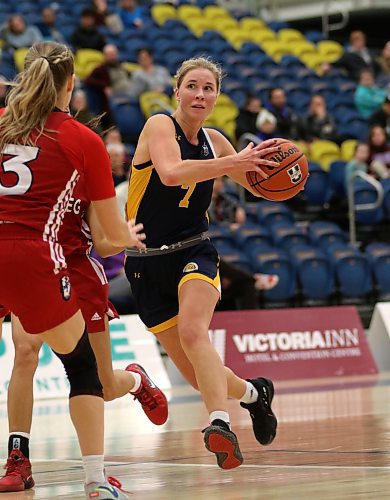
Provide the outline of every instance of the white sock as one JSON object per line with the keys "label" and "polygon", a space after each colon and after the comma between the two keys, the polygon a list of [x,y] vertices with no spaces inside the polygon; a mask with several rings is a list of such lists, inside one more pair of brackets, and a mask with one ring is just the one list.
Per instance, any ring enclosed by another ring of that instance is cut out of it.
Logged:
{"label": "white sock", "polygon": [[94,482],[99,483],[103,483],[106,481],[104,473],[104,455],[89,455],[82,457],[82,461],[85,474],[85,483],[88,484]]}
{"label": "white sock", "polygon": [[244,403],[249,404],[256,402],[258,398],[258,392],[257,390],[251,382],[245,380],[246,384],[246,388],[245,392],[241,398],[240,401]]}
{"label": "white sock", "polygon": [[13,435],[19,435],[28,439],[30,439],[30,434],[28,433],[16,431],[9,433],[9,437]]}
{"label": "white sock", "polygon": [[230,420],[229,415],[227,412],[223,411],[214,411],[209,414],[210,423],[217,419],[221,420],[225,422],[229,425],[229,429],[230,427]]}
{"label": "white sock", "polygon": [[135,372],[131,372],[134,378],[135,382],[133,387],[132,388],[129,392],[133,393],[137,392],[140,387],[141,387],[142,379],[140,374]]}

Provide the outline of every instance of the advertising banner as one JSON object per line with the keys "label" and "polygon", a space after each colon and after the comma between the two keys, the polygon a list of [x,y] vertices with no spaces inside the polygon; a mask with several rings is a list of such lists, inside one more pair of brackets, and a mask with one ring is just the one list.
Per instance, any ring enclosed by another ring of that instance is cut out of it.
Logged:
{"label": "advertising banner", "polygon": [[302,308],[286,309],[221,312],[215,313],[210,328],[210,335],[214,345],[225,364],[242,378],[252,378],[264,376],[279,380],[299,379],[377,373],[377,367],[370,350],[360,318],[355,307],[347,306],[334,307]]}
{"label": "advertising banner", "polygon": [[[144,366],[154,383],[161,388],[165,389],[170,387],[170,383],[160,355],[154,335],[147,331],[137,315],[129,315],[110,321],[111,346],[114,369],[124,369],[128,364],[136,362]],[[67,379],[62,364],[47,345],[44,343],[40,351],[39,364],[34,380],[34,399],[40,399],[62,397],[67,397],[69,392]],[[6,401],[7,389],[12,370],[14,354],[10,323],[4,323],[2,339],[0,343],[0,401]]]}

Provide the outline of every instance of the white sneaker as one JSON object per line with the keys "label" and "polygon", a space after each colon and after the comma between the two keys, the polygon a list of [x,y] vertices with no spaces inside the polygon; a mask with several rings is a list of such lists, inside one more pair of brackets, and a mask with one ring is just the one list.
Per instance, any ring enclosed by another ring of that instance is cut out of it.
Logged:
{"label": "white sneaker", "polygon": [[85,484],[85,492],[88,499],[101,500],[128,500],[129,496],[121,489],[122,485],[118,480],[112,477],[108,477],[106,482],[102,483],[98,483],[94,482],[93,483]]}

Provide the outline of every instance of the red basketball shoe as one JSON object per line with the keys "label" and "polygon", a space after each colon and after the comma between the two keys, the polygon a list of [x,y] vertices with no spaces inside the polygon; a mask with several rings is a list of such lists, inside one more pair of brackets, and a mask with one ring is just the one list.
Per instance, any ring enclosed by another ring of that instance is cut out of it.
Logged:
{"label": "red basketball shoe", "polygon": [[127,371],[138,373],[141,377],[141,387],[135,392],[129,392],[135,397],[133,398],[140,402],[145,413],[151,422],[157,425],[162,425],[167,421],[168,415],[168,405],[166,397],[163,393],[152,381],[144,369],[140,365],[133,363],[126,367]]}
{"label": "red basketball shoe", "polygon": [[5,466],[6,472],[4,476],[0,480],[0,492],[14,492],[23,491],[34,487],[35,483],[32,476],[31,463],[23,454],[19,449],[13,449],[9,457]]}

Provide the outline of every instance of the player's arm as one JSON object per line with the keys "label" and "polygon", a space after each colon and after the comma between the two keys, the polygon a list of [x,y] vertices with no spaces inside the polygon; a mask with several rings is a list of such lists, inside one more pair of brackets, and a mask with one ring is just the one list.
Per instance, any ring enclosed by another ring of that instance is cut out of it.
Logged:
{"label": "player's arm", "polygon": [[86,217],[87,222],[91,232],[93,244],[96,251],[101,257],[108,257],[122,252],[126,248],[123,246],[116,246],[112,244],[110,240],[106,238],[105,234],[97,217],[96,212],[93,205],[91,204],[87,212]]}
{"label": "player's arm", "polygon": [[148,120],[143,131],[144,137],[140,136],[141,146],[140,151],[142,151],[142,144],[146,138],[150,158],[163,184],[170,186],[176,186],[184,184],[191,184],[215,178],[224,175],[233,175],[240,172],[255,171],[261,176],[266,177],[260,167],[263,165],[278,166],[275,162],[262,159],[266,154],[279,150],[273,146],[274,140],[266,141],[258,146],[248,145],[245,149],[238,153],[232,147],[228,155],[220,154],[218,158],[202,160],[182,160],[179,146],[175,137],[175,128],[170,118],[164,115],[155,115]]}
{"label": "player's arm", "polygon": [[[207,129],[213,144],[216,150],[216,154],[223,157],[227,158],[231,156],[235,150],[231,143],[219,132],[213,129]],[[242,186],[256,197],[262,197],[259,193],[251,187],[246,177],[246,172],[240,172],[234,171],[227,174],[234,181]]]}

